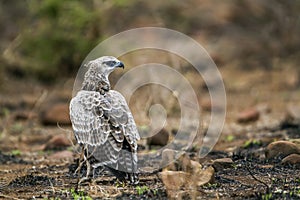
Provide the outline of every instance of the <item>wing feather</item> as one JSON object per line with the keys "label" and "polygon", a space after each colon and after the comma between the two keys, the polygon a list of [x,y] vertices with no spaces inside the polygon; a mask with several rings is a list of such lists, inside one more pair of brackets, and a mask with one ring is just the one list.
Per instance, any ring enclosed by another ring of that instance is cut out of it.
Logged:
{"label": "wing feather", "polygon": [[108,108],[109,105],[100,93],[93,91],[81,91],[70,101],[70,117],[75,136],[79,144],[88,144],[93,146],[97,145],[101,145],[105,143],[110,132],[111,132],[110,127],[108,121],[103,118],[103,111]]}
{"label": "wing feather", "polygon": [[82,144],[87,144],[93,146],[103,145],[108,139],[109,135],[113,136],[114,142],[109,140],[112,147],[119,152],[125,137],[134,152],[135,152],[137,148],[136,141],[140,139],[134,119],[124,98],[119,92],[112,90],[109,91],[103,95],[95,91],[86,91],[82,90],[70,101],[70,116],[75,136],[78,142]]}
{"label": "wing feather", "polygon": [[121,128],[125,138],[135,151],[137,148],[136,141],[140,139],[136,125],[133,117],[125,99],[120,93],[114,90],[110,90],[106,95],[106,98],[110,101],[113,106],[111,111],[109,111],[109,116],[113,116],[114,119],[116,124]]}

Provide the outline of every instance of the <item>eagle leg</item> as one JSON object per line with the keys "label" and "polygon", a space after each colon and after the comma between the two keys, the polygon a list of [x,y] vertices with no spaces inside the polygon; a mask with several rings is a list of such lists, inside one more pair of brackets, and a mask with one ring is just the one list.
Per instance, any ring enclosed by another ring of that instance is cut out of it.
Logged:
{"label": "eagle leg", "polygon": [[[100,165],[101,166],[97,165],[99,166],[95,165],[97,166],[93,166],[93,179],[97,177],[97,174],[101,174],[104,170],[105,169],[104,166]],[[97,173],[97,169],[99,169],[100,167],[100,171],[98,172]]]}
{"label": "eagle leg", "polygon": [[137,185],[139,183],[138,174],[136,173],[128,173],[129,178],[128,176],[128,178],[131,184],[133,185]]}

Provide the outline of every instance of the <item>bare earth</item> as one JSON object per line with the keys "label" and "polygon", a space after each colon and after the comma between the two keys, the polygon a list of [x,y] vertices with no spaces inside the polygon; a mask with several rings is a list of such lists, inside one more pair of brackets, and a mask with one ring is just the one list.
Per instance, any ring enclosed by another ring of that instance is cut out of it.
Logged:
{"label": "bare earth", "polygon": [[[32,199],[36,198],[53,199],[90,199],[112,198],[121,199],[168,199],[170,193],[179,191],[167,191],[166,187],[162,181],[160,172],[149,173],[140,175],[140,183],[136,186],[118,182],[107,170],[96,179],[83,183],[78,187],[78,174],[74,173],[77,167],[79,155],[76,147],[70,141],[74,142],[70,125],[66,123],[52,124],[45,120],[45,113],[50,112],[54,105],[59,103],[67,105],[71,95],[73,80],[63,81],[55,86],[44,86],[33,81],[8,79],[2,83],[0,97],[0,192],[0,199]],[[178,198],[189,199],[195,197],[201,199],[300,199],[300,171],[299,164],[282,164],[282,157],[267,159],[265,155],[266,147],[272,142],[282,140],[290,140],[299,138],[300,128],[299,121],[287,118],[288,106],[300,106],[300,91],[291,80],[292,71],[287,70],[269,71],[260,70],[244,71],[222,68],[221,72],[224,78],[228,101],[226,122],[221,136],[213,151],[206,158],[199,159],[196,154],[199,149],[199,143],[195,142],[195,146],[187,152],[189,159],[199,162],[204,169],[213,165],[214,160],[222,158],[230,158],[233,162],[228,165],[222,164],[218,167],[214,166],[214,173],[211,182],[195,188],[191,191],[184,189]],[[245,123],[237,123],[237,116],[245,110],[254,108],[259,111],[259,118]],[[209,115],[209,104],[205,98],[198,101],[203,108],[203,120],[207,119]],[[149,146],[142,140],[139,145],[140,151],[150,151],[161,147],[153,145]],[[168,127],[166,131],[170,132],[174,127]],[[136,122],[143,121],[139,118]],[[56,118],[60,117],[58,112]]]}

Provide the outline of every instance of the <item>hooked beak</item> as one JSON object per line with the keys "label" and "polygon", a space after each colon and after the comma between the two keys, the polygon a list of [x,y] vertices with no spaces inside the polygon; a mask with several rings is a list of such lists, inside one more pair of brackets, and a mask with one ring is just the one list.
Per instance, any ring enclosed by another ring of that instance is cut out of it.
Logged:
{"label": "hooked beak", "polygon": [[116,67],[123,68],[124,70],[124,64],[122,62],[118,62],[116,65]]}

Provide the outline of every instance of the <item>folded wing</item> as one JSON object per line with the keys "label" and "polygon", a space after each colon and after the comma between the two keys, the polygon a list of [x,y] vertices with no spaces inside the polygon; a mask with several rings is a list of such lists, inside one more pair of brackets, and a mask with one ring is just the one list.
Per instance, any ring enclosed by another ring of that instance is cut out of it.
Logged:
{"label": "folded wing", "polygon": [[99,162],[104,164],[115,163],[118,161],[123,162],[122,155],[123,154],[122,149],[136,154],[137,147],[137,143],[136,141],[140,139],[133,117],[123,96],[116,91],[112,90],[109,91],[103,95],[95,91],[86,91],[82,90],[70,101],[70,116],[75,136],[78,143],[85,145],[94,150],[89,150]]}

